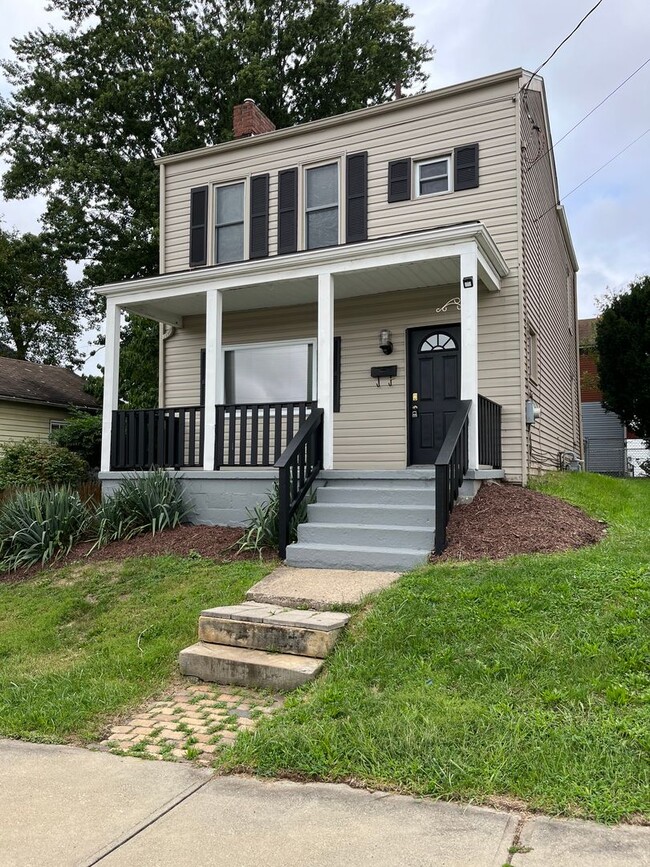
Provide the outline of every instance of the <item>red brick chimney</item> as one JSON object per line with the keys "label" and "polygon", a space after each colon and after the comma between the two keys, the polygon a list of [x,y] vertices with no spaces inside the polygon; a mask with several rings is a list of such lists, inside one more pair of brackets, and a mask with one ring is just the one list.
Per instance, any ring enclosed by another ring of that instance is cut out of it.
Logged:
{"label": "red brick chimney", "polygon": [[233,127],[234,137],[238,138],[264,134],[275,130],[275,126],[272,122],[258,107],[252,99],[245,99],[243,104],[234,105],[233,114]]}

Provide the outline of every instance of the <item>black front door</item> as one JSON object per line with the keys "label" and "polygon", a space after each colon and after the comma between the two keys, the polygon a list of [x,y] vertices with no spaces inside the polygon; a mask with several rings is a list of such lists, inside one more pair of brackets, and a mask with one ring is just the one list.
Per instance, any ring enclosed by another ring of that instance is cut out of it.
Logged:
{"label": "black front door", "polygon": [[457,408],[460,398],[460,325],[409,329],[408,334],[408,392],[409,464],[426,465],[434,463]]}

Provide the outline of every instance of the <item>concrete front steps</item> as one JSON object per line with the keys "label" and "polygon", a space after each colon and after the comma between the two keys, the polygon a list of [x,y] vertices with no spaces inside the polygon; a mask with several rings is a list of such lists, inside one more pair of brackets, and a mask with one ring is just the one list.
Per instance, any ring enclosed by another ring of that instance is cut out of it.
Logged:
{"label": "concrete front steps", "polygon": [[404,571],[426,563],[434,544],[435,488],[433,471],[410,470],[381,473],[349,473],[332,471],[320,474],[325,484],[317,489],[316,502],[309,505],[307,522],[298,526],[298,541],[287,548],[286,562],[289,567]]}
{"label": "concrete front steps", "polygon": [[322,667],[324,658],[330,653],[350,616],[337,612],[293,609],[277,605],[248,601],[239,605],[218,607],[203,611],[199,619],[199,641],[179,653],[179,667],[183,675],[196,677],[203,681],[250,687],[260,687],[277,691],[287,691],[298,687],[315,677]]}

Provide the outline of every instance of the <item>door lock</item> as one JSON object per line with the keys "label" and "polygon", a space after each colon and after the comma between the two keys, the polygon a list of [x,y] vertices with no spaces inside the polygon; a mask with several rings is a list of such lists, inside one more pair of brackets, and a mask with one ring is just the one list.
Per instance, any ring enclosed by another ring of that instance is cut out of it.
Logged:
{"label": "door lock", "polygon": [[414,418],[418,418],[419,413],[418,406],[414,404],[411,409],[411,417]]}

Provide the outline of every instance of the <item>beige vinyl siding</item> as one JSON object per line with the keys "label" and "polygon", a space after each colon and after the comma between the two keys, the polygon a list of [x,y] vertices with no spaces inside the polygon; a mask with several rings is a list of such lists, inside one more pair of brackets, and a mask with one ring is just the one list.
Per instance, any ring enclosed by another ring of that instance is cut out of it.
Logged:
{"label": "beige vinyl siding", "polygon": [[[342,178],[346,154],[364,150],[368,152],[368,230],[370,239],[470,220],[483,219],[506,258],[515,251],[513,222],[517,209],[516,113],[513,97],[517,90],[517,80],[505,82],[426,104],[411,104],[405,99],[403,107],[388,114],[363,116],[319,130],[305,129],[304,133],[282,140],[276,140],[273,135],[259,137],[244,147],[194,156],[165,166],[164,215],[165,272],[187,270],[189,258],[189,208],[191,187],[208,184],[210,188],[210,225],[214,222],[212,189],[214,184],[246,179],[254,174],[268,172],[270,176],[269,227],[270,254],[275,255],[277,248],[277,172],[296,165],[302,169],[312,163],[340,160]],[[480,186],[476,189],[413,199],[409,201],[389,204],[387,200],[387,167],[390,160],[408,156],[416,160],[452,153],[456,146],[479,142]],[[299,214],[299,236],[303,235],[303,218]],[[300,180],[299,210],[302,203],[302,179]],[[210,231],[209,247],[214,242]]]}
{"label": "beige vinyl siding", "polygon": [[0,450],[3,443],[27,438],[48,441],[51,421],[65,421],[69,415],[67,410],[5,400],[0,400]]}
{"label": "beige vinyl siding", "polygon": [[[452,304],[444,314],[435,312],[459,292],[457,286],[448,286],[367,296],[335,302],[335,334],[341,337],[341,411],[334,416],[334,461],[337,469],[399,469],[407,465],[406,364],[406,330],[412,327],[460,322],[460,314]],[[521,447],[518,331],[504,332],[499,323],[517,314],[516,294],[490,294],[482,290],[479,295],[479,392],[503,404],[504,465],[510,479],[521,480]],[[317,311],[315,304],[275,308],[224,315],[223,338],[225,346],[241,343],[316,337]],[[185,318],[184,326],[165,342],[165,406],[198,404],[200,383],[200,353],[205,344],[205,320],[202,315]],[[370,366],[386,364],[397,364],[398,374],[391,387],[385,382],[379,389],[370,375]],[[395,350],[388,359],[379,348],[378,339],[381,328],[390,328]]]}
{"label": "beige vinyl siding", "polygon": [[[542,93],[530,89],[521,113],[522,143],[522,196],[523,274],[525,309],[526,397],[532,397],[541,407],[541,418],[531,427],[528,439],[528,463],[530,472],[537,473],[554,467],[559,451],[581,451],[580,414],[577,351],[577,337],[575,275],[558,215],[555,209],[556,193],[550,159],[545,153],[549,145]],[[538,381],[532,380],[528,336],[531,325],[537,335]],[[528,115],[539,128],[539,134],[534,130]]]}

